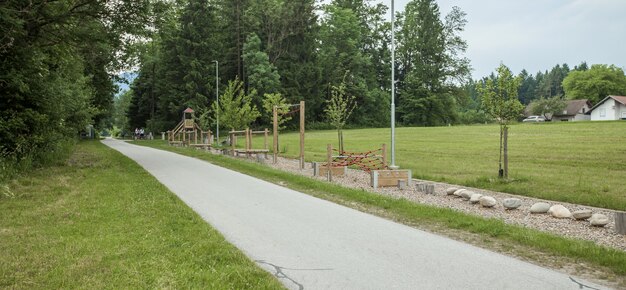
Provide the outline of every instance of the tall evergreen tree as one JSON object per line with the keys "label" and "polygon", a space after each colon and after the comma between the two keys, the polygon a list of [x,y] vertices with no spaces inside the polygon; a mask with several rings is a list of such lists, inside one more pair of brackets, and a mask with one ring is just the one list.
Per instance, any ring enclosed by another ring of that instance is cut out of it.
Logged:
{"label": "tall evergreen tree", "polygon": [[445,24],[440,18],[439,7],[434,0],[415,0],[408,3],[400,20],[399,46],[398,51],[400,66],[400,77],[402,82],[399,87],[399,117],[405,124],[424,125],[438,125],[452,123],[456,120],[454,94],[459,91],[455,83],[465,79],[469,72],[469,61],[460,55],[465,51],[466,44],[457,34],[464,29],[465,21],[465,13],[455,7],[447,17]]}
{"label": "tall evergreen tree", "polygon": [[[280,86],[280,76],[275,66],[270,63],[267,53],[261,50],[261,42],[258,36],[254,33],[249,35],[244,45],[243,56],[244,64],[246,67],[248,77],[249,89],[253,89],[257,91],[260,97],[267,93],[275,93],[279,92]],[[261,99],[253,100],[257,106],[261,106]]]}

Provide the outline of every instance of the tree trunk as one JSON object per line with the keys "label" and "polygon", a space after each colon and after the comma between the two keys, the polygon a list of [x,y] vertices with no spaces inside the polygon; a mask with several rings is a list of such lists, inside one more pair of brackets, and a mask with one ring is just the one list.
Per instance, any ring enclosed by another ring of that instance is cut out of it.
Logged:
{"label": "tree trunk", "polygon": [[503,177],[502,161],[503,147],[503,126],[501,123],[500,127],[500,131],[499,150],[499,156],[498,173],[498,177]]}
{"label": "tree trunk", "polygon": [[504,155],[503,153],[504,165],[504,178],[507,179],[508,177],[508,127],[504,127],[503,145]]}
{"label": "tree trunk", "polygon": [[342,130],[340,129],[338,129],[338,133],[339,149],[339,153],[342,154],[344,150],[343,143],[343,137]]}

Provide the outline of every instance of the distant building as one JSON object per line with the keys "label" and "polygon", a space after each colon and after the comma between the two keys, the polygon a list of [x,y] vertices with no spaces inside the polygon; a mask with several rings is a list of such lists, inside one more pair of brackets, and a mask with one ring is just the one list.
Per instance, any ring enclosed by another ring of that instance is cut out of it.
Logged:
{"label": "distant building", "polygon": [[590,116],[592,121],[609,120],[626,120],[626,96],[608,96],[593,106],[590,111]]}
{"label": "distant building", "polygon": [[586,99],[581,99],[577,100],[570,100],[566,101],[566,108],[561,112],[555,113],[552,117],[552,121],[587,121],[591,119],[591,116],[587,113],[589,113],[591,107],[591,103]]}

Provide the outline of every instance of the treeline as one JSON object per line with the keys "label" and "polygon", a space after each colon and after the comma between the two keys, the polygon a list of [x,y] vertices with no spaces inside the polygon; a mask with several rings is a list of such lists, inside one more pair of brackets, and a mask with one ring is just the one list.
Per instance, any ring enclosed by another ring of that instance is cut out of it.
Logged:
{"label": "treeline", "polygon": [[123,0],[112,1],[92,0],[24,1],[9,0],[0,2],[0,178],[4,173],[54,159],[55,155],[67,148],[66,144],[89,124],[99,124],[109,117],[116,88],[113,83],[114,71],[120,69],[124,48],[132,37],[144,29],[143,24],[148,17],[151,5],[145,1]]}
{"label": "treeline", "polygon": [[[241,80],[246,94],[252,95],[252,103],[261,109],[264,94],[280,94],[292,104],[305,99],[308,124],[327,122],[324,111],[332,87],[344,82],[346,94],[355,97],[357,106],[348,123],[357,126],[388,126],[389,121],[391,76],[391,24],[387,19],[388,7],[368,0],[335,0],[321,6],[314,0],[189,0],[172,3],[152,24],[153,30],[150,40],[141,47],[140,66],[130,92],[118,100],[119,108],[129,103],[126,118],[118,114],[117,125],[126,128],[145,127],[156,132],[170,129],[180,120],[182,111],[189,106],[208,119],[204,121],[214,126],[214,112],[210,109],[215,100],[216,62],[219,62],[219,90],[223,93],[229,81]],[[406,125],[440,125],[458,122],[458,98],[464,94],[464,84],[469,75],[469,60],[464,57],[466,42],[458,36],[466,24],[465,13],[456,7],[447,15],[441,15],[438,4],[432,0],[413,0],[407,4],[404,12],[396,14],[396,36],[397,120]],[[259,118],[256,125],[266,125],[268,118]]]}
{"label": "treeline", "polygon": [[[626,95],[626,76],[621,68],[611,65],[595,64],[590,67],[585,61],[571,69],[568,64],[557,64],[551,70],[540,71],[533,75],[524,69],[516,76],[520,81],[520,85],[517,91],[517,98],[524,105],[540,102],[544,102],[562,104],[551,107],[560,108],[553,112],[549,110],[542,113],[554,113],[563,109],[566,100],[577,99],[587,99],[594,104],[609,95]],[[496,76],[493,73],[478,80],[470,80],[465,86],[465,98],[458,98],[460,101],[459,122],[467,124],[489,122],[490,120],[484,112],[481,102],[482,96],[477,92],[477,87],[481,87],[489,80],[495,80]]]}

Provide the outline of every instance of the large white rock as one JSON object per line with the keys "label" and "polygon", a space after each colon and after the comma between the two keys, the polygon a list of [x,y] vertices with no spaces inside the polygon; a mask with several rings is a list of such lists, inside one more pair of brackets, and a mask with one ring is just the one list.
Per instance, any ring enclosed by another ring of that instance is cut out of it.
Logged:
{"label": "large white rock", "polygon": [[470,203],[474,204],[478,203],[480,199],[483,195],[481,194],[476,193],[472,195],[469,201],[470,201]]}
{"label": "large white rock", "polygon": [[609,223],[609,220],[607,216],[602,214],[593,214],[589,220],[592,226],[603,227]]}
{"label": "large white rock", "polygon": [[559,204],[552,206],[548,211],[549,214],[556,218],[571,218],[572,216],[571,212],[566,208],[562,205]]}
{"label": "large white rock", "polygon": [[590,218],[592,215],[592,211],[587,209],[583,210],[580,210],[572,212],[572,216],[577,220],[584,220]]}
{"label": "large white rock", "polygon": [[467,189],[459,189],[457,190],[452,194],[457,197],[461,197],[461,193]]}
{"label": "large white rock", "polygon": [[447,189],[446,192],[447,195],[452,195],[455,194],[453,193],[459,189],[455,187],[451,187]]}
{"label": "large white rock", "polygon": [[471,196],[475,194],[475,192],[469,190],[465,190],[463,191],[462,191],[460,195],[463,199],[467,201],[468,200],[470,200]]}
{"label": "large white rock", "polygon": [[479,203],[484,207],[494,207],[496,204],[497,203],[495,198],[488,196],[483,196],[479,198]]}
{"label": "large white rock", "polygon": [[550,204],[543,202],[538,202],[534,204],[533,204],[530,209],[530,212],[534,214],[539,213],[547,213],[551,206],[550,205]]}
{"label": "large white rock", "polygon": [[510,209],[515,209],[519,208],[522,204],[521,200],[518,198],[507,198],[503,200],[503,206],[507,209],[512,210]]}

